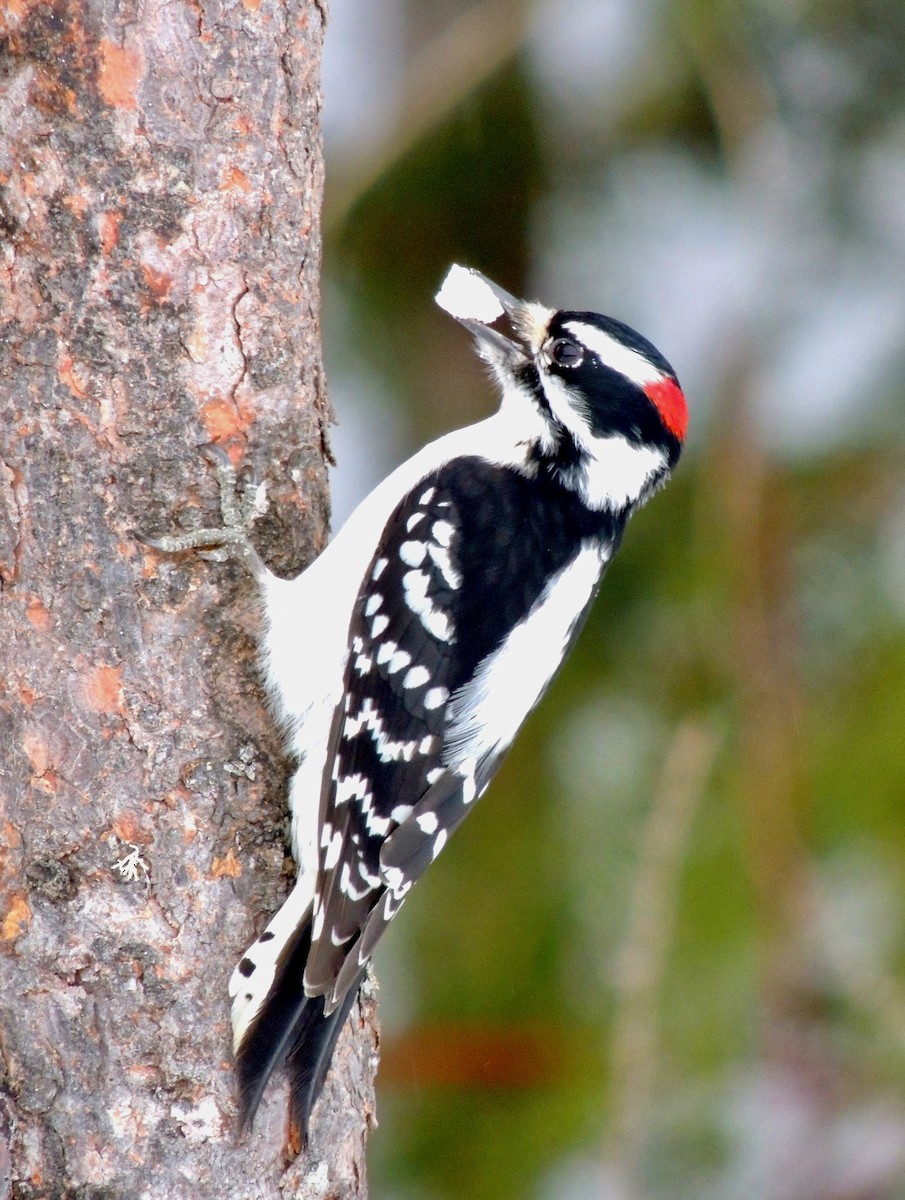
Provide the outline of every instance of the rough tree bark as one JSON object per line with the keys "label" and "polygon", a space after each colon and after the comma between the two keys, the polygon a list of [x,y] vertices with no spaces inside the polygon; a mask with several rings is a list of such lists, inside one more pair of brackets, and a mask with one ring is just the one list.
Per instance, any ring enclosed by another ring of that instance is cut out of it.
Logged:
{"label": "rough tree bark", "polygon": [[253,661],[254,589],[238,567],[206,564],[189,555],[171,561],[135,544],[130,530],[172,530],[175,513],[196,521],[215,512],[215,483],[196,447],[215,440],[269,478],[273,505],[258,527],[258,544],[275,569],[292,574],[320,548],[326,535],[325,429],[327,410],[318,344],[321,163],[318,86],[323,13],[316,0],[8,0],[0,17],[0,580],[0,1195],[17,1199],[352,1197],[365,1195],[363,1155],[376,1048],[371,1004],[356,1012],[356,1035],[346,1035],[314,1125],[311,1152],[294,1160],[286,1153],[285,1091],[272,1087],[251,1135],[240,1145],[235,1135],[226,984],[233,962],[284,896],[285,764],[263,702]]}

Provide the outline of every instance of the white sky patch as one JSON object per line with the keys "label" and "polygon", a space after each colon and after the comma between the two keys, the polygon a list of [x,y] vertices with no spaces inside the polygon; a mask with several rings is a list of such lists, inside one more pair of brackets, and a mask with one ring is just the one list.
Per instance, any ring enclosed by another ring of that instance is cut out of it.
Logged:
{"label": "white sky patch", "polygon": [[[710,404],[746,356],[760,432],[769,449],[792,457],[821,455],[863,433],[866,417],[888,402],[905,333],[905,296],[901,284],[905,252],[904,223],[894,201],[900,173],[883,166],[886,190],[870,189],[874,202],[866,237],[855,228],[838,238],[821,205],[828,194],[820,148],[778,126],[766,126],[745,153],[743,186],[733,191],[714,172],[680,151],[616,155],[601,172],[597,188],[582,179],[539,208],[535,242],[541,261],[534,281],[541,294],[567,297],[569,307],[609,312],[648,335],[675,367],[692,411],[692,439],[702,438]],[[905,141],[905,124],[892,138],[893,155]],[[864,179],[858,181],[858,199],[866,207]],[[593,196],[607,197],[605,213]]]}
{"label": "white sky patch", "polygon": [[586,823],[598,821],[601,805],[605,803],[616,809],[637,809],[653,785],[654,764],[658,761],[658,741],[662,733],[657,715],[651,707],[632,697],[598,691],[565,715],[549,745],[550,762],[558,785],[562,786],[564,804],[579,809],[582,819],[578,837],[582,844],[586,834]]}
{"label": "white sky patch", "polygon": [[324,137],[328,161],[339,155],[366,155],[397,124],[401,102],[399,83],[405,64],[405,10],[402,0],[383,0],[377,5],[371,0],[344,0],[330,9],[329,36],[325,39],[322,67],[322,76],[325,101],[323,108]]}
{"label": "white sky patch", "polygon": [[[615,158],[595,182],[565,188],[540,210],[535,240],[539,258],[537,291],[567,298],[569,308],[601,311],[624,321],[650,338],[675,368],[686,395],[692,397],[693,419],[696,427],[702,410],[738,354],[735,330],[744,328],[752,306],[767,296],[765,244],[733,205],[722,181],[681,152],[658,154],[640,152]],[[605,217],[590,197],[598,193],[607,198]]]}
{"label": "white sky patch", "polygon": [[661,79],[673,67],[664,57],[657,33],[660,14],[655,0],[539,0],[532,10],[532,25],[528,46],[529,60],[537,80],[544,113],[555,128],[598,130],[617,123],[643,93],[653,75]]}
{"label": "white sky patch", "polygon": [[[784,336],[776,338],[772,355],[756,378],[755,396],[762,435],[767,442],[787,452],[825,452],[829,447],[846,441],[855,431],[865,432],[870,407],[883,399],[885,373],[888,395],[893,395],[905,332],[905,293],[894,269],[900,265],[879,257],[846,268],[831,280],[814,281],[815,292],[792,323]],[[872,388],[864,389],[868,377]]]}
{"label": "white sky patch", "polygon": [[395,468],[403,456],[406,439],[406,418],[397,410],[392,394],[377,373],[350,351],[352,339],[346,328],[347,320],[344,302],[339,292],[326,282],[324,297],[325,308],[324,325],[329,332],[325,338],[325,355],[332,409],[339,419],[329,427],[330,443],[337,465],[330,468],[331,524],[334,531],[339,530],[360,501]]}

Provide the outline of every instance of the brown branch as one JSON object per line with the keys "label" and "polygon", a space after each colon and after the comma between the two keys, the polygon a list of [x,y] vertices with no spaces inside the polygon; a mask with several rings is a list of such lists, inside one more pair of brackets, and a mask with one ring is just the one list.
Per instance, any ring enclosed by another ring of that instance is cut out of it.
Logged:
{"label": "brown branch", "polygon": [[704,725],[688,722],[678,728],[664,765],[661,780],[641,841],[641,856],[630,901],[628,928],[616,971],[618,1007],[612,1043],[612,1111],[607,1150],[608,1158],[621,1177],[628,1195],[632,1195],[639,1160],[646,1141],[654,1092],[658,1054],[658,997],[674,927],[681,866],[690,835],[692,822],[717,750],[716,734]]}

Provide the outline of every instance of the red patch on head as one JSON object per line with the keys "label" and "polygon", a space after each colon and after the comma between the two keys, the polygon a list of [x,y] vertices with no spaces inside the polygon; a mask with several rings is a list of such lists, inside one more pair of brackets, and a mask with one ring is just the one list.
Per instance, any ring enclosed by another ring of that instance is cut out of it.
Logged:
{"label": "red patch on head", "polygon": [[676,382],[670,378],[664,377],[657,381],[644,386],[644,392],[656,407],[666,428],[682,442],[685,438],[688,422],[688,413],[686,401],[683,392]]}

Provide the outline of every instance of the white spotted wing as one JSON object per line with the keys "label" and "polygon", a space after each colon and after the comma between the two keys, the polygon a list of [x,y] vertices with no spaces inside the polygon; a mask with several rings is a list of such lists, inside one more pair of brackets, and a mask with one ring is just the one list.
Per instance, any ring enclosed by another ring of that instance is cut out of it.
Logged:
{"label": "white spotted wing", "polygon": [[[313,922],[314,942],[305,973],[307,991],[339,997],[359,971],[379,933],[396,911],[416,876],[427,862],[382,865],[381,850],[397,829],[410,823],[423,854],[424,843],[442,844],[448,834],[440,829],[440,816],[425,817],[421,809],[431,795],[461,796],[463,778],[441,765],[449,694],[464,680],[456,619],[457,599],[464,580],[456,560],[456,502],[437,482],[426,481],[401,504],[387,526],[359,593],[350,628],[350,652],[342,710],[335,715],[332,758],[322,797],[320,867]],[[379,905],[380,917],[371,922],[373,935],[362,938],[370,913]]]}
{"label": "white spotted wing", "polygon": [[[541,695],[570,644],[585,604],[573,607],[574,596],[590,601],[601,571],[597,525],[589,526],[588,510],[551,480],[536,480],[480,459],[453,459],[420,484],[402,501],[388,523],[360,590],[350,626],[350,651],[342,705],[335,717],[321,800],[321,844],[313,923],[313,942],[304,977],[308,994],[325,994],[328,1011],[356,980],[382,932],[411,887],[482,792],[525,715]],[[505,653],[515,630],[518,656]]]}

